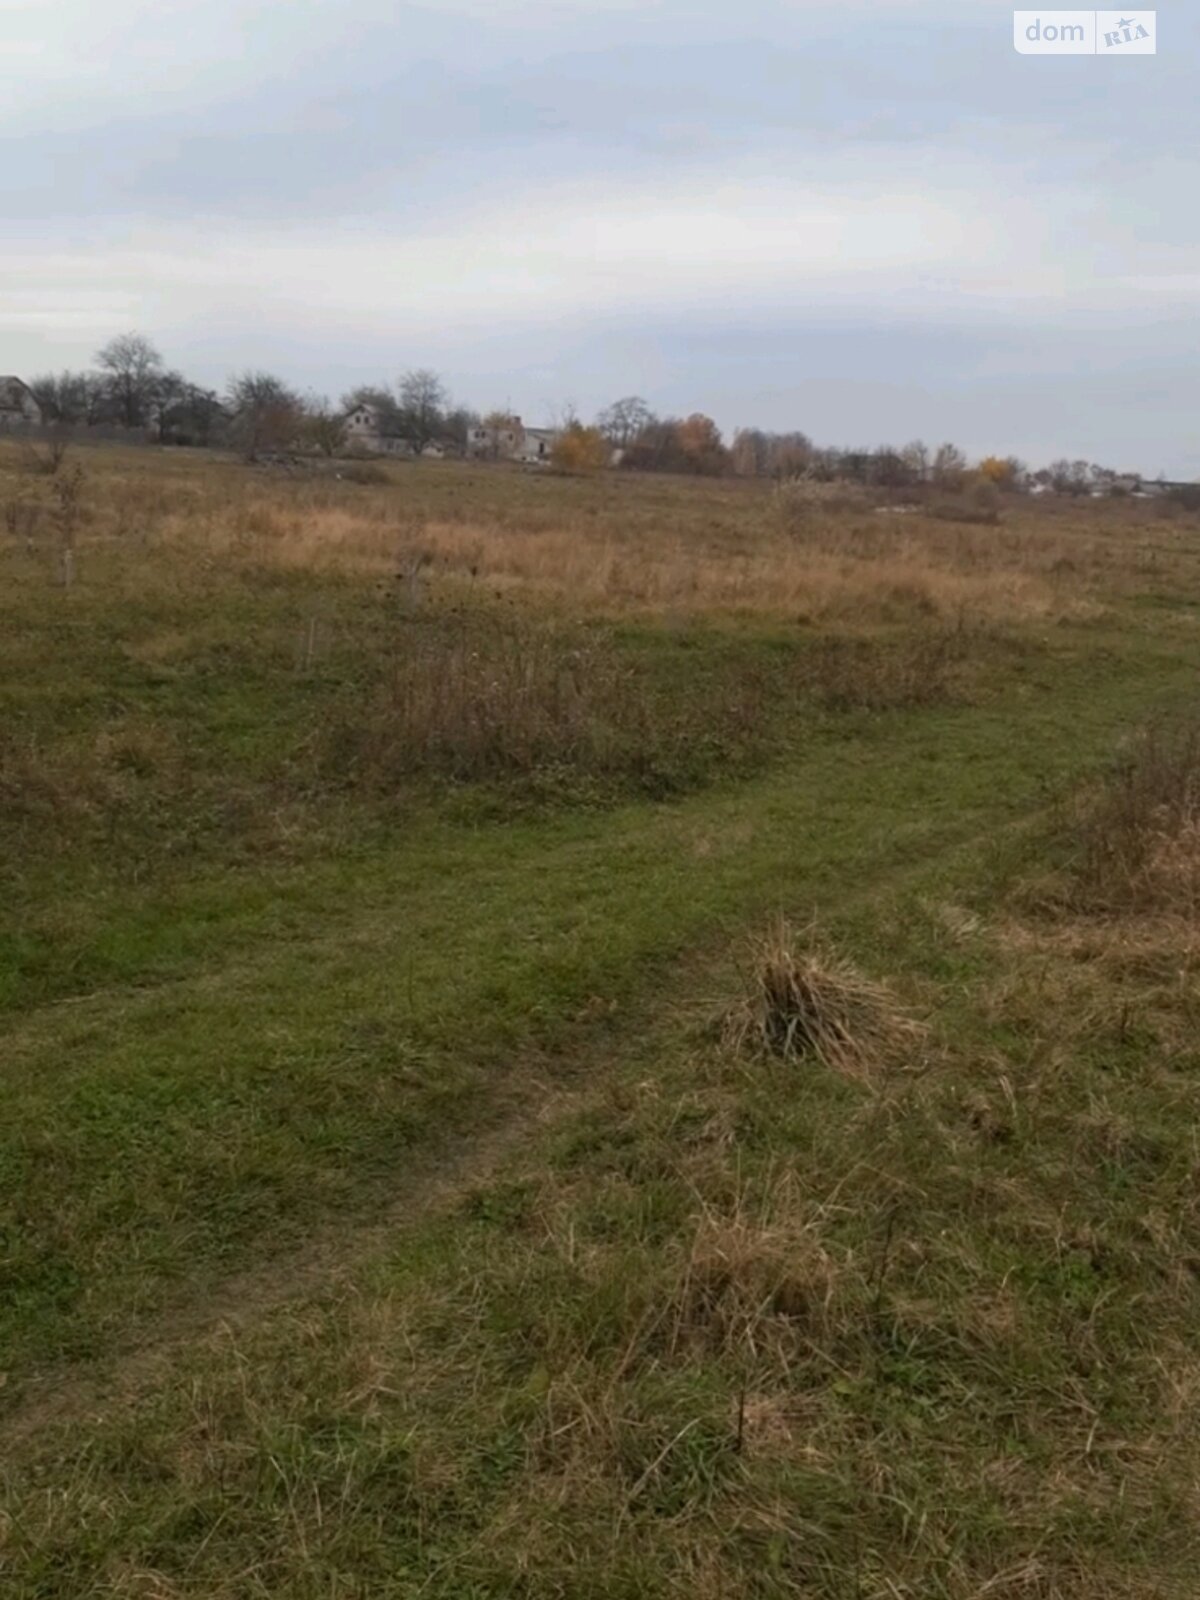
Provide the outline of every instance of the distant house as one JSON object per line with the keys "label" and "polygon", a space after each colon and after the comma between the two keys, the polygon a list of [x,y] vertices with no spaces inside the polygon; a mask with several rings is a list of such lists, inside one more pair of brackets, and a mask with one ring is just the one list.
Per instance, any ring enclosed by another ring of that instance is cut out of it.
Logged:
{"label": "distant house", "polygon": [[38,426],[43,422],[42,410],[31,390],[21,379],[15,376],[0,376],[0,432],[15,431]]}
{"label": "distant house", "polygon": [[540,428],[526,428],[524,447],[519,459],[533,463],[548,461],[552,453],[558,436],[556,430]]}
{"label": "distant house", "polygon": [[543,463],[549,460],[557,435],[555,430],[525,426],[519,416],[509,416],[473,426],[468,432],[467,455],[477,459],[501,459],[533,464]]}
{"label": "distant house", "polygon": [[344,419],[345,447],[348,451],[407,457],[413,456],[415,452],[410,441],[399,434],[380,409],[371,403],[363,402],[353,408]]}
{"label": "distant house", "polygon": [[467,455],[477,459],[513,459],[523,445],[524,430],[520,417],[508,417],[474,425],[468,430],[467,443]]}

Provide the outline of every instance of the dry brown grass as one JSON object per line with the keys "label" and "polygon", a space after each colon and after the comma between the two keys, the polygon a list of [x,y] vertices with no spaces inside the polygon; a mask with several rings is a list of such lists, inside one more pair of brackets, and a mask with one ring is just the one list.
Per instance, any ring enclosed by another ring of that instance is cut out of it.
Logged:
{"label": "dry brown grass", "polygon": [[[254,567],[387,577],[421,560],[433,578],[599,614],[751,614],[807,620],[901,621],[921,618],[1005,620],[1075,618],[1095,615],[1111,597],[1169,576],[1179,579],[1197,571],[1185,524],[1126,506],[1045,507],[1019,502],[1000,527],[950,524],[923,513],[889,518],[843,495],[791,516],[765,486],[742,482],[701,484],[613,475],[591,480],[534,477],[456,463],[377,467],[383,481],[356,482],[332,469],[284,473],[201,456],[91,448],[74,452],[86,476],[77,535],[81,578],[90,560],[120,556],[136,560],[142,582],[151,581],[157,555]],[[53,516],[35,517],[31,502],[48,494],[12,451],[0,453],[0,500],[24,533],[32,519],[49,539]],[[1146,523],[1141,537],[1129,537],[1138,516]]]}
{"label": "dry brown grass", "polygon": [[924,1036],[923,1027],[905,1015],[887,988],[866,978],[852,964],[815,944],[811,937],[801,941],[781,917],[766,934],[751,943],[745,993],[728,1013],[724,1029],[727,1045],[736,1050],[752,1049],[789,1063],[812,1059],[852,1079],[870,1080],[890,1066],[913,1056]]}
{"label": "dry brown grass", "polygon": [[1084,617],[1097,613],[1098,603],[1055,577],[1040,551],[1020,547],[995,561],[959,540],[937,538],[932,525],[903,538],[875,541],[832,518],[817,540],[800,544],[766,525],[729,550],[686,528],[662,528],[652,540],[633,540],[614,528],[597,529],[568,519],[555,527],[526,529],[478,521],[431,520],[417,525],[365,519],[335,508],[288,519],[265,505],[251,512],[259,557],[281,565],[388,574],[420,552],[436,573],[505,593],[529,595],[603,613],[717,613],[791,616],[814,624],[839,619],[902,621],[913,617],[989,619]]}
{"label": "dry brown grass", "polygon": [[337,710],[323,747],[330,768],[386,788],[413,774],[428,773],[456,780],[476,780],[513,775],[585,773],[597,778],[619,778],[656,791],[686,784],[708,757],[732,761],[750,754],[763,719],[764,685],[751,663],[730,672],[701,697],[661,682],[647,664],[622,657],[609,638],[559,622],[535,622],[518,610],[466,606],[456,609],[431,607],[414,612],[389,635],[386,671],[377,689],[360,703]]}
{"label": "dry brown grass", "polygon": [[1060,865],[1021,877],[1012,887],[1008,914],[987,932],[1005,956],[1018,958],[1007,980],[994,983],[989,1003],[996,1018],[1022,1011],[1021,1026],[1033,1034],[1047,1009],[1054,1015],[1059,1040],[1079,1049],[1097,1048],[1123,1063],[1154,1061],[1156,1071],[1169,1073],[1194,1054],[1196,974],[1200,967],[1200,726],[1193,719],[1148,728],[1130,742],[1106,773],[1063,806],[1052,840]]}
{"label": "dry brown grass", "polygon": [[1200,723],[1193,722],[1147,730],[1133,743],[1101,784],[1080,802],[1078,818],[1080,860],[1077,875],[1079,890],[1091,905],[1110,910],[1172,913],[1195,925],[1200,916]]}
{"label": "dry brown grass", "polygon": [[872,638],[833,636],[822,639],[813,654],[811,668],[814,689],[819,702],[833,711],[864,709],[874,711],[931,705],[952,697],[959,669],[969,656],[973,638],[965,629],[933,625],[900,639],[887,648]]}
{"label": "dry brown grass", "polygon": [[664,1289],[662,1315],[669,1330],[668,1351],[672,1355],[691,1345],[728,1356],[762,1362],[785,1372],[801,1338],[823,1334],[838,1291],[841,1266],[831,1255],[817,1226],[785,1177],[769,1190],[768,1205],[756,1211],[740,1194],[726,1213],[706,1207],[696,1219],[690,1244],[681,1260],[676,1281]]}

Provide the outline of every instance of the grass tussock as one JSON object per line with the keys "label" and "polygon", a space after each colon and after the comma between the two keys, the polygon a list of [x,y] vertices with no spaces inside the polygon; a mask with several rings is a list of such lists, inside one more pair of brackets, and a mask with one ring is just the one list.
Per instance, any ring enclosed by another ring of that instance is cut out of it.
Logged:
{"label": "grass tussock", "polygon": [[865,977],[848,960],[800,939],[782,918],[765,934],[751,944],[744,994],[727,1015],[724,1031],[725,1042],[736,1051],[750,1050],[790,1063],[814,1060],[848,1078],[870,1081],[887,1068],[911,1056],[924,1037],[924,1028],[904,1013],[886,987]]}
{"label": "grass tussock", "polygon": [[1179,724],[1152,728],[1138,736],[1101,783],[1079,806],[1077,889],[1087,906],[1107,911],[1167,911],[1194,921],[1200,919],[1200,721],[1190,720]]}
{"label": "grass tussock", "polygon": [[803,1339],[826,1330],[836,1298],[842,1290],[841,1269],[790,1183],[781,1177],[764,1200],[751,1203],[741,1194],[721,1208],[706,1207],[696,1218],[674,1282],[664,1287],[662,1319],[669,1330],[668,1353],[675,1356],[689,1346],[731,1358],[765,1364],[775,1372],[785,1373]]}

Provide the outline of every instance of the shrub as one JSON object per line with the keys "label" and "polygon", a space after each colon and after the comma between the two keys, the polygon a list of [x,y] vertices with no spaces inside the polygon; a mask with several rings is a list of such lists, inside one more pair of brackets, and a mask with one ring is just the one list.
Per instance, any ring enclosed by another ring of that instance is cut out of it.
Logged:
{"label": "shrub", "polygon": [[565,472],[588,473],[599,471],[609,465],[611,454],[610,446],[604,436],[597,428],[585,426],[577,421],[569,424],[557,438],[551,454],[551,462],[557,468]]}
{"label": "shrub", "polygon": [[809,478],[798,478],[777,484],[773,497],[776,517],[786,533],[803,534],[824,516],[862,510],[870,504],[870,495],[860,487],[840,481],[824,482]]}
{"label": "shrub", "polygon": [[339,480],[362,486],[378,486],[391,484],[392,480],[386,468],[378,462],[364,461],[346,461],[338,465],[337,476]]}
{"label": "shrub", "polygon": [[967,493],[936,498],[930,505],[927,514],[936,520],[954,522],[969,525],[997,525],[1001,520],[1001,497],[995,483],[983,482],[976,485]]}

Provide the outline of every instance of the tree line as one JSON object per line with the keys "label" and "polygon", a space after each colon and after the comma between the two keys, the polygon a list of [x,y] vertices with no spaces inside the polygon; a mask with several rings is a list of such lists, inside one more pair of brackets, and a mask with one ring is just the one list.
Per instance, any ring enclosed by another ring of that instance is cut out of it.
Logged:
{"label": "tree line", "polygon": [[[47,422],[65,429],[106,427],[139,431],[165,444],[236,448],[252,459],[269,451],[302,450],[333,456],[346,446],[346,415],[364,403],[374,408],[384,432],[406,441],[417,454],[434,444],[465,452],[471,430],[482,423],[497,426],[510,420],[501,413],[482,414],[453,400],[439,374],[424,368],[407,371],[395,383],[357,386],[334,403],[324,396],[301,392],[273,373],[251,370],[232,376],[222,392],[195,383],[167,365],[155,345],[143,334],[132,332],[113,337],[97,354],[92,370],[35,376],[28,382]],[[612,403],[588,425],[568,410],[561,423],[553,460],[569,470],[591,470],[616,463],[626,470],[783,479],[799,477],[898,491],[927,486],[958,489],[971,477],[1005,488],[1045,487],[1065,495],[1115,490],[1121,480],[1115,471],[1084,461],[1059,461],[1035,472],[1013,457],[988,456],[972,468],[963,452],[949,442],[932,448],[919,440],[899,448],[839,449],[817,446],[804,432],[739,428],[727,444],[718,425],[706,414],[658,417],[641,397],[629,396]]]}

